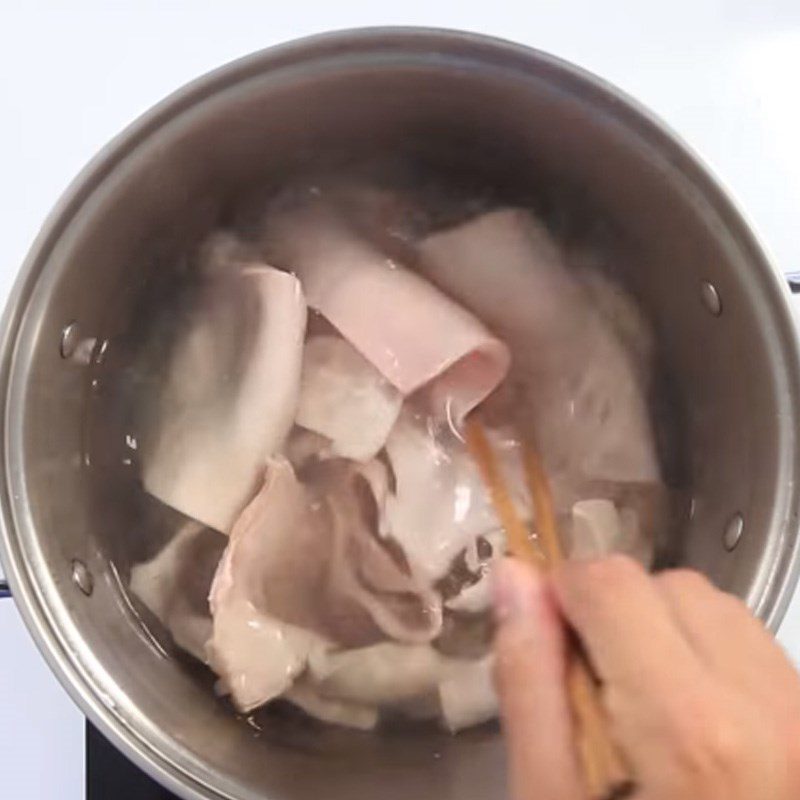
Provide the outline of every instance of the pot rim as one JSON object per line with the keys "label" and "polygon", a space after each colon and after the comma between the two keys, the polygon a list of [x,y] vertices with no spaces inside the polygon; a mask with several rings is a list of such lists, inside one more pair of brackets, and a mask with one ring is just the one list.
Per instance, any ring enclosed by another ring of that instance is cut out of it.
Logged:
{"label": "pot rim", "polygon": [[[598,100],[657,145],[667,146],[680,160],[680,169],[688,171],[755,260],[766,266],[764,279],[772,282],[782,319],[777,321],[792,360],[785,365],[792,385],[800,397],[800,347],[792,318],[789,291],[749,219],[726,186],[680,136],[636,100],[593,73],[541,50],[477,33],[439,28],[391,26],[347,29],[313,35],[264,49],[225,64],[174,91],[116,135],[76,176],[54,206],[31,247],[10,294],[0,326],[0,382],[3,424],[0,434],[6,473],[0,485],[0,558],[20,612],[36,644],[56,677],[93,724],[140,768],[178,795],[190,800],[234,797],[221,789],[207,784],[182,764],[179,752],[163,753],[115,711],[114,703],[100,697],[91,674],[69,651],[60,635],[58,624],[18,545],[15,518],[17,505],[8,482],[9,454],[9,389],[21,321],[36,282],[57,241],[88,198],[132,150],[185,111],[247,79],[286,66],[304,65],[311,70],[318,61],[395,53],[408,58],[431,56],[471,59],[478,64],[499,63],[503,68],[529,74],[530,68],[552,74]],[[775,632],[786,611],[800,573],[800,540],[795,526],[791,540],[775,563],[764,598],[757,611],[768,627]],[[794,489],[794,508],[798,507],[798,488]],[[798,458],[795,454],[792,469],[796,471]]]}

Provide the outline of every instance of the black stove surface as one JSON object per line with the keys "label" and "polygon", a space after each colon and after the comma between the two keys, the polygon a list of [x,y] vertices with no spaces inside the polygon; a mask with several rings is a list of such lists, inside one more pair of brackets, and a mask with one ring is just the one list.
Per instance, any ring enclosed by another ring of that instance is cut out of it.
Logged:
{"label": "black stove surface", "polygon": [[180,800],[175,795],[160,786],[134,765],[123,755],[95,728],[87,721],[86,726],[86,800]]}

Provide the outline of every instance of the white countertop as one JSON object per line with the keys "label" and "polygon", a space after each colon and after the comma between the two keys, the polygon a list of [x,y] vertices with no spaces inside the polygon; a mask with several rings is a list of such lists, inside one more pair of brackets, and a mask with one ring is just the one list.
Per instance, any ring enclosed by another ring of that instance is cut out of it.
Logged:
{"label": "white countertop", "polygon": [[[501,36],[544,49],[590,69],[637,97],[663,118],[700,152],[737,196],[784,271],[800,270],[800,105],[797,101],[797,80],[800,73],[800,4],[795,0],[677,0],[668,4],[614,0],[602,3],[559,0],[496,2],[465,0],[406,0],[402,4],[361,0],[271,2],[249,0],[142,0],[113,4],[102,0],[30,1],[4,5],[0,42],[0,294],[4,299],[14,275],[42,221],[65,186],[97,150],[139,114],[183,83],[225,62],[271,44],[323,30],[378,24],[411,24],[460,28]],[[0,794],[15,800],[84,800],[83,720],[49,672],[22,627],[12,602],[0,602]],[[779,635],[782,642],[800,664],[800,598],[790,609]]]}

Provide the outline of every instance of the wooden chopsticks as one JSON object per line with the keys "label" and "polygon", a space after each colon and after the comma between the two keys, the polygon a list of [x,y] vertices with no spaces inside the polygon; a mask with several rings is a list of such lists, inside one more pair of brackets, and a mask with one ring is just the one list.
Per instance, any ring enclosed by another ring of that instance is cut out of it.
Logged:
{"label": "wooden chopsticks", "polygon": [[530,538],[527,528],[519,515],[508,490],[499,465],[496,460],[489,441],[481,424],[473,415],[467,418],[465,425],[466,442],[471,455],[478,467],[500,521],[505,530],[510,552],[516,557],[529,562],[540,569],[546,566],[545,557]]}
{"label": "wooden chopsticks", "polygon": [[[539,546],[529,537],[527,529],[516,509],[489,441],[481,424],[474,414],[466,420],[465,429],[467,446],[478,467],[507,536],[508,548],[512,556],[527,562],[537,569],[547,569],[562,562],[564,557],[548,480],[537,451],[531,443],[524,443],[523,460],[528,489],[532,501],[539,537]],[[619,792],[631,786],[630,774],[608,730],[608,722],[599,694],[599,687],[579,643],[575,642],[568,657],[567,687],[576,727],[576,748],[590,797],[599,799],[619,796]]]}

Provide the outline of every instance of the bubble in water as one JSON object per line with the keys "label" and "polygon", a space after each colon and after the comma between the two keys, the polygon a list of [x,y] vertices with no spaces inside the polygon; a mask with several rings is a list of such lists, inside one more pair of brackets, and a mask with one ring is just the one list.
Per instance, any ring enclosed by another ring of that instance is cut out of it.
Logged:
{"label": "bubble in water", "polygon": [[107,351],[109,344],[109,339],[104,339],[99,345],[96,349],[94,355],[94,363],[98,365],[102,364],[104,362]]}

